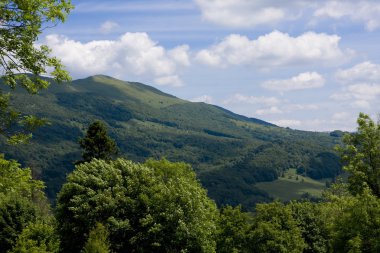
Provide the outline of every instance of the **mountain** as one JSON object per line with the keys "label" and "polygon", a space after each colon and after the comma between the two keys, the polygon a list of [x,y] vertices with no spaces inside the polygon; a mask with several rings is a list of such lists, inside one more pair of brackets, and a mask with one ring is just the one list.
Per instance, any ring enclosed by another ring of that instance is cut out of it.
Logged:
{"label": "mountain", "polygon": [[269,195],[255,186],[256,182],[273,181],[290,168],[296,168],[299,172],[316,179],[333,177],[340,172],[339,160],[332,148],[339,142],[341,137],[327,133],[300,131],[279,127],[261,120],[238,115],[220,107],[203,103],[195,103],[180,99],[141,83],[121,81],[107,76],[98,75],[82,79],[76,80],[68,84],[52,84],[48,90],[32,96],[20,90],[16,90],[12,102],[16,107],[26,113],[33,113],[48,119],[50,123],[36,131],[31,143],[20,147],[9,146],[1,142],[1,151],[8,158],[16,159],[23,164],[32,168],[35,176],[46,182],[48,196],[53,199],[64,181],[67,174],[74,169],[73,163],[80,159],[79,138],[83,137],[88,125],[95,120],[106,121],[109,133],[116,141],[121,151],[122,156],[135,161],[143,161],[149,158],[166,158],[173,161],[183,161],[191,164],[197,173],[203,185],[208,189],[209,195],[221,205],[228,204],[243,204],[247,209],[259,201],[265,201],[270,199]]}

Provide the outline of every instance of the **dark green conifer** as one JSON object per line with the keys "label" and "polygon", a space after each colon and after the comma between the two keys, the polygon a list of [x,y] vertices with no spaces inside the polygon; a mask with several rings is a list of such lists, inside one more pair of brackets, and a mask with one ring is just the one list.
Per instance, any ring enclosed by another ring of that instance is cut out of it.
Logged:
{"label": "dark green conifer", "polygon": [[108,136],[106,128],[104,124],[100,121],[95,121],[90,125],[84,138],[80,139],[79,143],[83,151],[82,156],[83,160],[78,163],[84,162],[88,162],[95,158],[105,160],[110,160],[118,153],[118,149],[116,143],[113,139]]}

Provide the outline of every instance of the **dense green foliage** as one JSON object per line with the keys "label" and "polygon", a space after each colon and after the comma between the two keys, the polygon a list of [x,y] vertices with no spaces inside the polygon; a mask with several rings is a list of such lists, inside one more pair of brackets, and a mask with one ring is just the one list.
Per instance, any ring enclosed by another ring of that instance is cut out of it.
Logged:
{"label": "dense green foliage", "polygon": [[[214,202],[210,200],[190,166],[184,163],[173,163],[166,160],[147,160],[143,165],[122,159],[104,161],[96,159],[77,165],[75,169],[68,177],[58,197],[55,219],[51,215],[42,190],[43,184],[39,181],[32,179],[30,169],[22,169],[18,163],[0,158],[0,252],[16,253],[103,252],[238,252],[246,253],[265,252],[323,253],[332,252],[344,253],[353,252],[371,253],[380,251],[380,200],[369,184],[364,183],[359,191],[353,191],[356,180],[350,180],[346,183],[333,184],[323,195],[320,202],[314,203],[307,201],[291,202],[286,204],[277,201],[264,204],[257,204],[252,213],[243,212],[240,206],[236,207],[227,206],[218,211]],[[372,128],[362,128],[359,124],[360,134],[376,140],[378,136],[372,132]],[[378,156],[379,152],[370,153],[372,145],[367,145],[360,152]],[[361,115],[359,119],[364,117],[370,122],[367,116]],[[352,168],[346,167],[350,174]],[[347,143],[340,150],[347,148]]]}
{"label": "dense green foliage", "polygon": [[369,187],[374,195],[380,198],[380,157],[379,153],[380,147],[380,124],[376,124],[368,115],[361,113],[357,121],[358,123],[358,128],[356,133],[351,135],[346,135],[343,140],[344,146],[339,149],[342,155],[342,158],[345,164],[344,169],[349,172],[350,191],[354,194],[361,193],[367,187]]}
{"label": "dense green foliage", "polygon": [[83,150],[82,157],[82,162],[90,162],[93,158],[105,160],[110,160],[113,156],[117,154],[117,146],[114,140],[109,137],[106,129],[104,123],[98,121],[94,121],[96,122],[91,123],[88,129],[85,137],[79,140],[79,144]]}
{"label": "dense green foliage", "polygon": [[328,252],[329,247],[330,233],[327,223],[326,215],[330,215],[326,209],[324,209],[324,205],[322,204],[313,203],[308,201],[302,202],[291,202],[289,205],[292,211],[292,215],[294,219],[300,227],[302,237],[306,243],[306,247],[304,248],[303,252],[308,253],[323,253]]}
{"label": "dense green foliage", "polygon": [[42,223],[38,221],[34,223],[31,223],[26,227],[21,232],[18,237],[15,245],[9,253],[59,253],[59,239],[57,234],[53,225],[45,222]]}
{"label": "dense green foliage", "polygon": [[164,157],[172,161],[183,161],[192,165],[209,194],[219,205],[243,205],[243,209],[252,208],[255,203],[271,200],[267,193],[255,187],[255,182],[275,180],[285,170],[292,168],[303,168],[305,175],[319,177],[334,177],[340,169],[339,158],[334,155],[333,147],[340,142],[340,138],[331,136],[327,133],[319,133],[299,131],[277,127],[262,121],[237,115],[222,108],[202,103],[193,103],[176,98],[153,88],[139,83],[124,82],[105,76],[96,76],[74,81],[70,85],[54,85],[46,92],[41,92],[33,97],[19,91],[13,101],[20,109],[30,114],[37,114],[49,120],[52,124],[43,127],[34,134],[35,138],[30,145],[26,145],[21,149],[9,146],[3,148],[8,158],[16,159],[32,168],[36,176],[46,182],[48,197],[53,200],[65,180],[65,176],[74,169],[73,161],[79,161],[82,154],[77,140],[85,135],[89,125],[98,119],[104,122],[110,136],[118,143],[121,155],[136,162],[142,162],[151,157],[157,159]]}
{"label": "dense green foliage", "polygon": [[302,237],[302,231],[293,217],[291,208],[279,202],[274,202],[267,204],[258,204],[256,208],[256,213],[252,230],[249,235],[249,252],[271,252],[275,253],[296,252],[302,253],[306,245]]}
{"label": "dense green foliage", "polygon": [[110,251],[110,244],[108,239],[109,235],[108,231],[101,223],[97,223],[94,228],[90,231],[87,241],[84,246],[83,250],[80,252],[85,253],[109,253]]}
{"label": "dense green foliage", "polygon": [[248,235],[250,228],[250,224],[252,221],[252,217],[250,214],[242,212],[240,205],[234,208],[230,206],[226,206],[220,210],[220,215],[218,221],[218,226],[219,230],[216,242],[217,242],[217,252],[221,253],[242,252],[246,251],[248,244]]}
{"label": "dense green foliage", "polygon": [[38,247],[46,246],[45,242],[50,244],[50,241],[38,241],[32,234],[36,235],[37,231],[42,231],[37,227],[33,227],[35,223],[43,222],[49,225],[51,220],[50,210],[43,192],[43,182],[32,179],[31,169],[22,169],[19,164],[14,161],[7,161],[0,154],[0,252],[6,252],[17,244],[17,250],[15,247],[14,252],[26,252],[25,250],[32,246],[31,240],[36,242]]}
{"label": "dense green foliage", "polygon": [[[11,143],[17,143],[25,141],[31,136],[30,131],[41,125],[44,121],[34,116],[21,113],[10,106],[9,102],[11,91],[13,92],[17,87],[21,87],[29,93],[33,94],[37,93],[40,89],[46,89],[49,85],[49,79],[41,78],[40,75],[46,74],[49,68],[53,70],[49,73],[57,82],[66,81],[70,79],[67,72],[63,70],[61,63],[57,58],[51,57],[49,48],[45,46],[35,46],[38,36],[46,26],[52,25],[64,21],[66,16],[72,8],[69,0],[2,0],[0,3],[0,18],[1,22],[0,33],[0,67],[3,73],[1,77],[6,87],[0,89],[0,135],[6,136]],[[29,75],[18,73],[31,73]]]}
{"label": "dense green foliage", "polygon": [[67,182],[59,193],[57,207],[57,216],[61,238],[61,244],[63,252],[80,252],[87,239],[87,233],[99,222],[105,225],[109,231],[111,248],[116,252],[213,252],[215,248],[214,235],[216,228],[215,222],[217,215],[216,205],[207,197],[206,191],[201,187],[194,174],[188,165],[181,163],[171,163],[165,160],[159,161],[150,160],[145,165],[137,164],[121,159],[107,162],[95,159],[88,163],[78,165],[74,172],[68,176]]}

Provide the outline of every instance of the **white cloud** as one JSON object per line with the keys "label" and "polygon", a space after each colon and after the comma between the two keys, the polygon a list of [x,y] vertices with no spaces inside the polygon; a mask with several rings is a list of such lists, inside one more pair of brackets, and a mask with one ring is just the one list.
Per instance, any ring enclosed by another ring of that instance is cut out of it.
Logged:
{"label": "white cloud", "polygon": [[175,75],[171,75],[169,76],[165,76],[157,78],[154,79],[154,82],[159,85],[165,86],[166,85],[176,87],[180,87],[184,85],[182,80],[181,80],[179,76]]}
{"label": "white cloud", "polygon": [[90,1],[79,3],[75,6],[74,12],[81,13],[100,13],[109,12],[116,13],[139,12],[151,12],[168,11],[191,10],[195,8],[194,4],[190,2],[172,0],[158,1],[145,1],[141,0],[137,1],[112,0],[110,1],[97,1],[99,2]]}
{"label": "white cloud", "polygon": [[336,76],[339,81],[344,83],[361,82],[371,82],[375,81],[380,82],[380,65],[372,63],[368,61],[364,62],[356,65],[351,68],[345,70],[341,70],[337,71]]}
{"label": "white cloud", "polygon": [[344,1],[327,1],[322,5],[317,8],[314,13],[314,17],[327,17],[335,19],[339,19],[347,17],[356,22],[361,22],[365,23],[365,26],[368,31],[372,31],[380,27],[380,17],[379,19],[380,12],[380,3],[376,1],[352,1],[346,0]]}
{"label": "white cloud", "polygon": [[357,84],[349,85],[348,90],[351,94],[351,95],[357,99],[362,100],[371,100],[375,99],[379,94],[380,96],[380,84],[374,84],[361,83]]}
{"label": "white cloud", "polygon": [[275,106],[281,103],[281,102],[282,101],[275,97],[266,97],[262,96],[260,97],[241,95],[243,94],[235,94],[235,95],[228,99],[222,103],[227,105],[230,104],[243,103],[260,105],[269,106]]}
{"label": "white cloud", "polygon": [[154,42],[146,33],[127,33],[116,40],[101,40],[84,43],[70,39],[66,37],[57,35],[48,35],[45,42],[53,51],[54,55],[61,59],[63,63],[74,76],[82,76],[97,74],[107,74],[115,76],[144,75],[156,80],[156,82],[165,85],[171,85],[178,86],[182,84],[177,73],[180,68],[189,64],[187,53],[188,46],[181,46],[168,51],[163,47]]}
{"label": "white cloud", "polygon": [[330,98],[334,100],[341,101],[347,101],[351,107],[359,109],[364,109],[368,110],[371,109],[371,105],[380,95],[380,65],[372,63],[367,61],[356,65],[348,69],[342,70],[337,71],[335,75],[338,81],[342,83],[343,85],[340,93],[331,94]]}
{"label": "white cloud", "polygon": [[276,23],[286,18],[286,13],[280,6],[276,7],[275,1],[263,0],[212,0],[214,1],[206,0],[196,0],[195,2],[199,5],[204,19],[221,25],[233,27],[247,27],[265,24],[271,24]]}
{"label": "white cloud", "polygon": [[179,46],[173,49],[168,51],[168,55],[175,61],[179,64],[185,66],[189,66],[191,65],[189,55],[189,51],[190,49],[188,45],[181,45],[183,46]]}
{"label": "white cloud", "polygon": [[119,25],[119,24],[115,22],[111,21],[105,21],[105,22],[101,24],[100,28],[100,32],[104,34],[107,34],[111,32],[120,26]]}
{"label": "white cloud", "polygon": [[261,116],[266,115],[278,114],[282,114],[284,112],[281,110],[276,106],[271,106],[273,107],[261,109],[256,110],[256,114]]}
{"label": "white cloud", "polygon": [[229,27],[252,27],[266,25],[272,25],[303,18],[310,21],[305,23],[319,24],[320,19],[327,18],[338,20],[347,18],[354,22],[363,23],[368,31],[372,31],[380,27],[380,2],[372,0],[320,0],[316,1],[304,0],[291,0],[285,1],[269,0],[195,0],[201,10],[203,19],[216,24]]}
{"label": "white cloud", "polygon": [[214,103],[213,102],[213,97],[206,95],[202,95],[202,96],[191,99],[190,101],[195,102],[202,102],[210,104]]}
{"label": "white cloud", "polygon": [[261,67],[276,66],[308,64],[316,64],[320,62],[332,64],[341,64],[353,53],[348,51],[343,51],[339,46],[340,37],[336,35],[330,35],[322,33],[307,32],[297,37],[293,37],[288,34],[277,31],[261,36],[254,40],[250,40],[248,37],[236,34],[233,34],[226,37],[219,43],[207,49],[202,50],[197,53],[196,58],[198,61],[204,64],[217,67],[225,67],[229,65],[255,65]]}
{"label": "white cloud", "polygon": [[271,80],[264,82],[261,86],[269,90],[282,91],[299,90],[306,89],[323,87],[325,83],[325,79],[319,74],[315,72],[306,72],[304,73],[300,73],[300,74],[289,79],[281,80]]}

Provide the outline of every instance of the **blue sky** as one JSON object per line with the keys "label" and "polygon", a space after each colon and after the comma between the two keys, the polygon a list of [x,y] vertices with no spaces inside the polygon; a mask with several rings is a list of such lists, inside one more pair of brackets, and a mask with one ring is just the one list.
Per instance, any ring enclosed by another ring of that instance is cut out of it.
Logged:
{"label": "blue sky", "polygon": [[380,97],[380,57],[379,43],[380,35],[380,1],[350,0],[341,1],[321,0],[317,1],[303,0],[120,0],[103,1],[92,0],[72,0],[75,7],[65,23],[44,31],[40,40],[52,48],[54,54],[60,58],[75,79],[97,74],[104,74],[128,81],[139,81],[184,99],[205,102],[221,106],[240,114],[265,120],[282,126],[305,130],[326,131],[337,129],[354,131],[358,112],[364,112],[377,119]]}

